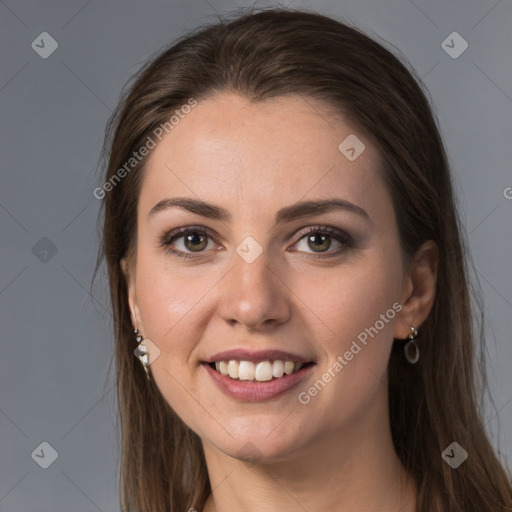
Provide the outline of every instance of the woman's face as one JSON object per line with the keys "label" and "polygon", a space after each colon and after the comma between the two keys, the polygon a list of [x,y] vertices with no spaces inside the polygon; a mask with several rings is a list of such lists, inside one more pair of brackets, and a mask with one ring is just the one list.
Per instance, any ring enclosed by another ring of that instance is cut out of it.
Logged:
{"label": "woman's face", "polygon": [[[341,433],[351,437],[356,429],[387,420],[386,367],[394,336],[405,337],[408,328],[399,311],[410,290],[404,271],[392,201],[382,178],[378,154],[371,142],[338,117],[330,116],[320,103],[294,95],[253,104],[230,92],[199,102],[151,151],[139,198],[136,261],[130,269],[129,301],[138,328],[154,345],[151,373],[162,395],[182,419],[209,446],[236,457],[246,454],[268,460],[281,460],[314,447]],[[301,363],[310,363],[296,373],[286,374]],[[227,361],[216,371],[206,364]],[[325,200],[339,202],[330,208],[321,206]],[[318,208],[307,204],[321,202]]]}

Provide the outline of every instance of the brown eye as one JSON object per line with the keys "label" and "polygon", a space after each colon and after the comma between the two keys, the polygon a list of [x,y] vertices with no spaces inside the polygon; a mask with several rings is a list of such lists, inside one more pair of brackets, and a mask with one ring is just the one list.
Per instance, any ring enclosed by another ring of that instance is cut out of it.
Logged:
{"label": "brown eye", "polygon": [[184,244],[187,250],[189,250],[193,252],[197,252],[201,251],[205,249],[208,243],[208,237],[202,233],[194,232],[184,236]]}
{"label": "brown eye", "polygon": [[341,230],[328,226],[316,226],[301,232],[302,236],[294,245],[292,250],[308,254],[316,253],[318,258],[323,257],[327,257],[339,255],[345,250],[354,246],[354,240],[349,234]]}
{"label": "brown eye", "polygon": [[190,228],[181,228],[163,236],[160,243],[167,251],[176,256],[191,257],[193,253],[199,254],[215,247],[215,243],[211,235],[205,230],[198,228]]}
{"label": "brown eye", "polygon": [[326,234],[314,234],[312,235],[308,235],[308,245],[313,251],[318,252],[322,252],[327,250],[330,248],[332,240],[331,236]]}

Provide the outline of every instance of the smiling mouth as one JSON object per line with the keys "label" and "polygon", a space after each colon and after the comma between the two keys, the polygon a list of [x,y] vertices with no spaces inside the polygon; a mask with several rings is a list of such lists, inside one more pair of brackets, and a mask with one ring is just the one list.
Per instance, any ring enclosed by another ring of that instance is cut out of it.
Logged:
{"label": "smiling mouth", "polygon": [[257,362],[231,359],[231,360],[212,362],[206,364],[219,373],[236,381],[255,382],[266,382],[280,379],[297,372],[303,368],[311,366],[315,364],[314,362],[297,362],[286,360],[266,360]]}

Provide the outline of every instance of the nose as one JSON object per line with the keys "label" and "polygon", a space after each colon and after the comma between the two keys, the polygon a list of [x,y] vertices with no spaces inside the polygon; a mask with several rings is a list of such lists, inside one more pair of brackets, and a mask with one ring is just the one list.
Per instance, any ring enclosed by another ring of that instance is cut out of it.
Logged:
{"label": "nose", "polygon": [[230,326],[241,325],[252,331],[261,331],[278,326],[289,319],[291,312],[289,297],[291,292],[278,272],[277,268],[273,268],[271,261],[264,251],[255,261],[248,263],[241,258],[237,256],[233,267],[224,280],[222,287],[222,296],[219,308],[220,315]]}

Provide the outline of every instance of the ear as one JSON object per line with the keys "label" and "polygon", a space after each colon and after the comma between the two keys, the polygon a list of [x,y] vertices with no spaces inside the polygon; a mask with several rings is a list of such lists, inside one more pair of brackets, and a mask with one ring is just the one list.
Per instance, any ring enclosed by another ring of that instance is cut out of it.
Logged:
{"label": "ear", "polygon": [[128,301],[132,323],[133,327],[138,329],[141,332],[143,332],[143,327],[140,314],[137,303],[135,281],[135,268],[134,264],[130,263],[129,259],[126,257],[121,260],[120,265],[126,280],[128,293]]}
{"label": "ear", "polygon": [[401,303],[402,309],[397,317],[395,328],[394,337],[398,339],[406,339],[411,332],[411,326],[419,330],[419,326],[426,320],[432,308],[435,296],[439,253],[437,244],[430,239],[421,246],[411,261],[409,270],[406,277]]}

